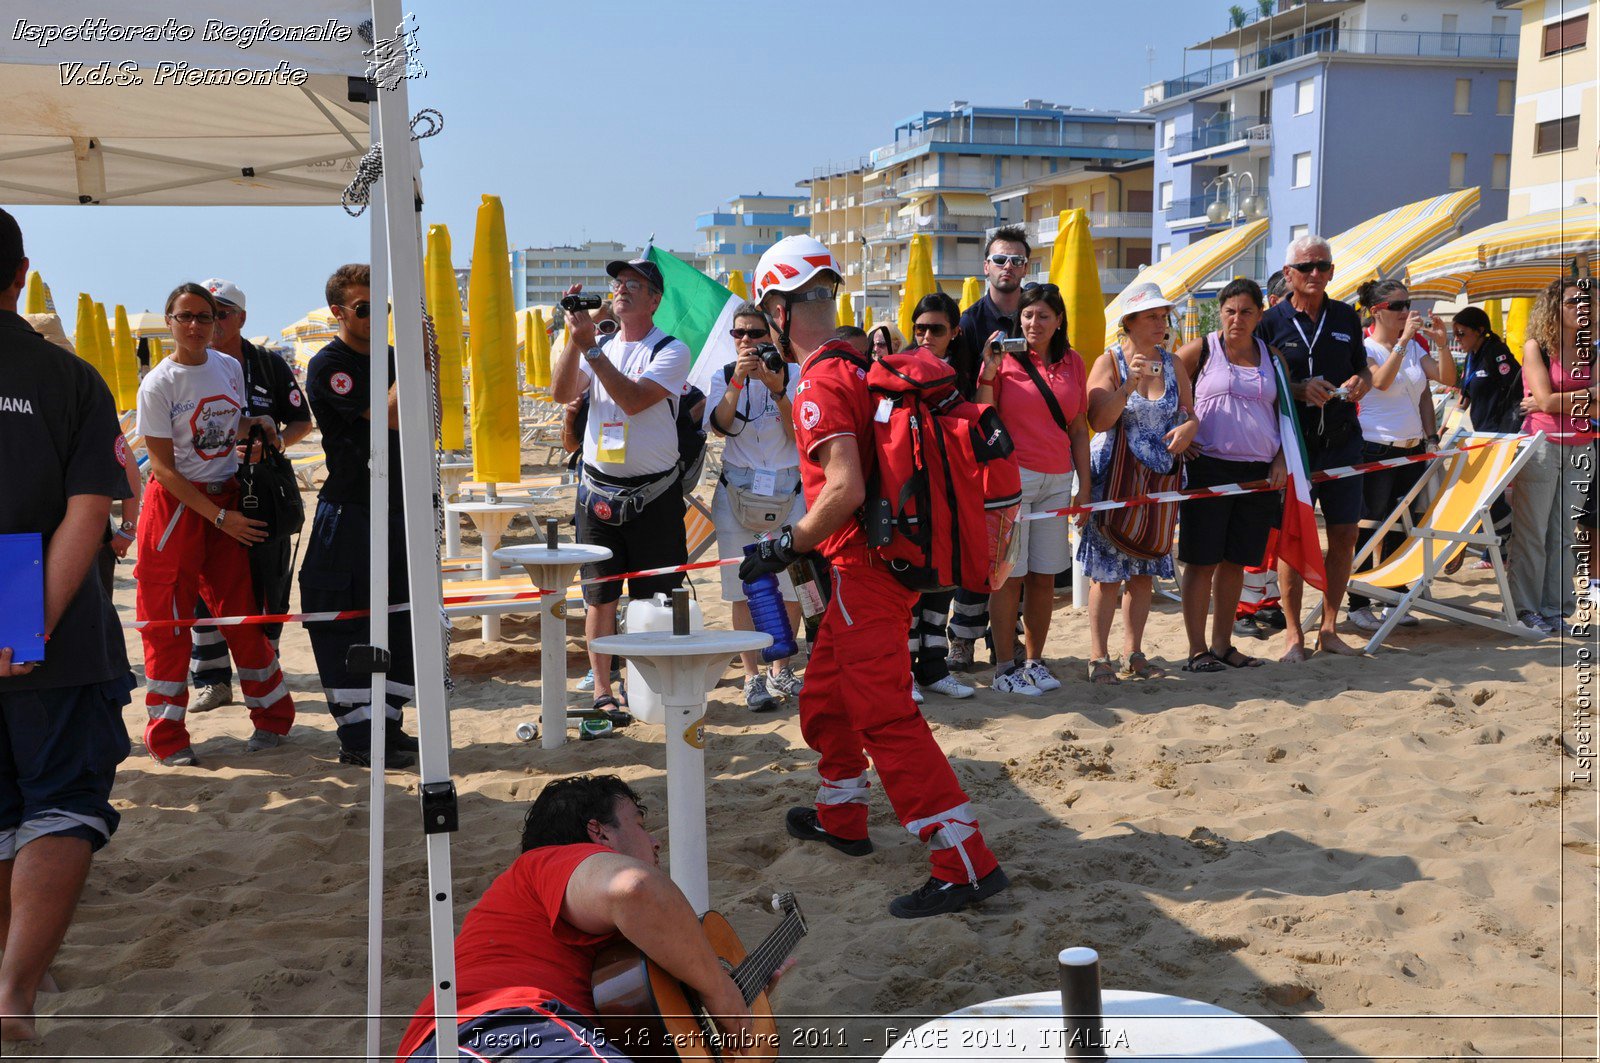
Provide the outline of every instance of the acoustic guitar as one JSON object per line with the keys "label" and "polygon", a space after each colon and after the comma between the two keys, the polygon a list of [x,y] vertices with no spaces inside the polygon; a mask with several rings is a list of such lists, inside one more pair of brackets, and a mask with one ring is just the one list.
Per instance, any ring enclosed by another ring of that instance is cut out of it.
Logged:
{"label": "acoustic guitar", "polygon": [[[658,1060],[692,1063],[725,1059],[723,1048],[731,1044],[702,1005],[696,993],[624,941],[601,952],[592,975],[593,996],[606,1040],[635,1061]],[[765,1063],[777,1059],[780,1037],[764,990],[770,979],[808,930],[793,893],[780,893],[773,897],[773,908],[784,916],[778,925],[760,945],[747,954],[734,929],[721,914],[711,910],[702,917],[702,927],[713,948],[749,1005],[754,1020],[752,1032],[742,1042],[747,1054],[739,1058]]]}

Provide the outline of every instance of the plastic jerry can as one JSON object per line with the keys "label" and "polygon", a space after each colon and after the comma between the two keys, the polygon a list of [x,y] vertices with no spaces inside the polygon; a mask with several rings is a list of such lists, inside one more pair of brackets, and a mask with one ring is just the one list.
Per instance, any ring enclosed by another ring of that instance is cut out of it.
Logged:
{"label": "plastic jerry can", "polygon": [[[629,713],[639,722],[660,725],[665,723],[665,708],[660,696],[646,684],[642,674],[630,660],[624,664]],[[624,619],[626,632],[662,631],[671,632],[673,627],[671,600],[665,593],[658,593],[646,600],[629,600]],[[705,630],[699,602],[691,600],[689,604],[691,632]]]}

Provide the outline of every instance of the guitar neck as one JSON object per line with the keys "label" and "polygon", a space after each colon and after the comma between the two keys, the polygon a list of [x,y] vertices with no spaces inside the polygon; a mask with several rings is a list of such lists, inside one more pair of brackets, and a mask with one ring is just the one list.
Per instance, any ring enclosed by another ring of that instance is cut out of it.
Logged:
{"label": "guitar neck", "polygon": [[752,1003],[764,990],[768,982],[806,932],[805,925],[797,913],[790,912],[765,940],[734,969],[731,976],[740,989],[746,1004]]}

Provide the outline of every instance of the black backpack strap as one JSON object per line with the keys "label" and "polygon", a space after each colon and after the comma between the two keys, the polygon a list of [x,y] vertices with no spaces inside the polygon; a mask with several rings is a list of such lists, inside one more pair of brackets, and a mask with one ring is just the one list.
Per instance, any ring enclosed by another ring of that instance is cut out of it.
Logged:
{"label": "black backpack strap", "polygon": [[1020,362],[1036,387],[1040,392],[1055,422],[1063,433],[1068,432],[1068,423],[1057,399],[1040,374],[1031,357],[1024,353],[1012,352],[1012,356]]}

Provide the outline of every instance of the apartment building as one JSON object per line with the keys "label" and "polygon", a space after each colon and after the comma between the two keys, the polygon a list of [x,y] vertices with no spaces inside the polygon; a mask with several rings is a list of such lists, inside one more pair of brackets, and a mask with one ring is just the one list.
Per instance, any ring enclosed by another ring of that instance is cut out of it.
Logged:
{"label": "apartment building", "polygon": [[[642,248],[606,241],[589,241],[580,246],[561,246],[517,249],[510,252],[513,287],[517,310],[554,304],[572,284],[582,284],[586,290],[604,293],[611,282],[604,268],[608,261],[638,258]],[[692,252],[672,251],[674,255],[704,270],[705,261]],[[459,269],[457,273],[464,301],[470,269]]]}
{"label": "apartment building", "polygon": [[703,271],[724,284],[734,270],[742,271],[748,281],[761,255],[771,246],[786,236],[808,231],[808,224],[801,212],[807,197],[767,195],[759,192],[734,198],[713,211],[697,216],[696,227],[703,235],[695,253],[704,260]]}
{"label": "apartment building", "polygon": [[1499,7],[1521,15],[1514,103],[1514,131],[1510,150],[1508,217],[1514,217],[1582,202],[1600,205],[1600,129],[1597,125],[1597,79],[1600,75],[1600,55],[1592,39],[1596,29],[1596,0],[1500,0]]}
{"label": "apartment building", "polygon": [[1029,279],[1042,279],[1047,275],[1061,211],[1079,208],[1087,210],[1102,289],[1109,301],[1132,281],[1139,270],[1152,262],[1151,230],[1153,223],[1153,159],[1147,158],[1119,164],[1076,164],[1053,173],[1003,186],[990,193],[1002,224],[1021,224],[1034,251]]}

